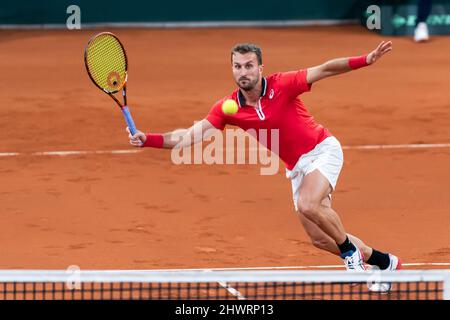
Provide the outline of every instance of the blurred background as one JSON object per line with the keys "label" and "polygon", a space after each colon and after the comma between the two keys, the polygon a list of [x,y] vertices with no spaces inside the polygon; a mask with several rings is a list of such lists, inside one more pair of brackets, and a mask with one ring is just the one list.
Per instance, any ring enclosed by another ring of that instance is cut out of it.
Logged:
{"label": "blurred background", "polygon": [[[361,23],[365,26],[369,14],[366,9],[373,4],[379,6],[382,20],[381,29],[375,31],[380,32],[384,35],[412,35],[416,24],[418,0],[320,0],[314,1],[282,0],[278,1],[264,0],[253,2],[233,0],[223,1],[196,0],[192,1],[147,1],[129,0],[125,2],[120,0],[99,1],[77,0],[43,0],[35,1],[30,0],[18,2],[4,1],[0,4],[0,24],[2,28],[64,28],[73,5],[78,6],[81,12],[81,27],[121,25],[120,26],[162,27],[233,26],[282,26]],[[430,34],[450,34],[450,0],[429,1],[433,4],[430,15],[426,16]]]}

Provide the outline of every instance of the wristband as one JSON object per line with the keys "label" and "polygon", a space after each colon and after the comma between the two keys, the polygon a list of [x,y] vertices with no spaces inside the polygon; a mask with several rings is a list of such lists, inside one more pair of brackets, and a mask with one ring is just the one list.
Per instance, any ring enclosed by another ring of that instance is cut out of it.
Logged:
{"label": "wristband", "polygon": [[353,57],[349,58],[348,63],[349,67],[352,69],[358,69],[364,67],[368,65],[366,60],[367,56],[368,55],[362,55],[364,56]]}
{"label": "wristband", "polygon": [[147,134],[146,135],[146,140],[142,147],[148,147],[159,148],[163,148],[164,140],[164,138],[162,134],[153,134],[149,133]]}

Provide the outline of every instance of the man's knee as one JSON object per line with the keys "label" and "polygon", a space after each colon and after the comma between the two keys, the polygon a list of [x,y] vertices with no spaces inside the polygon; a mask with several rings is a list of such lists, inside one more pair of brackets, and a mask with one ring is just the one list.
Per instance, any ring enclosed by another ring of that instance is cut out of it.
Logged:
{"label": "man's knee", "polygon": [[297,206],[299,214],[303,214],[307,219],[312,221],[316,221],[319,214],[320,204],[320,202],[307,197],[301,197],[299,198]]}

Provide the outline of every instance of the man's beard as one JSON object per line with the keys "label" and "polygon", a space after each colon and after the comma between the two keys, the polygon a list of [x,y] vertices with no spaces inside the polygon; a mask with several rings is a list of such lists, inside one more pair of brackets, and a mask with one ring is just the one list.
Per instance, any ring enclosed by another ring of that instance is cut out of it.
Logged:
{"label": "man's beard", "polygon": [[[254,89],[259,80],[259,77],[258,77],[253,81],[251,81],[247,78],[243,78],[245,79],[240,78],[237,82],[237,84],[239,87],[241,89],[245,91],[250,91]],[[246,80],[246,84],[244,86],[241,82],[241,80]]]}

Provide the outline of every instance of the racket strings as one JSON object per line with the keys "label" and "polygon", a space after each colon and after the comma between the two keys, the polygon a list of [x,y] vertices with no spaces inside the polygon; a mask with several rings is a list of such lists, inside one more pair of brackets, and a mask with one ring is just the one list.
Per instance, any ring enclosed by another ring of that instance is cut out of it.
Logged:
{"label": "racket strings", "polygon": [[88,45],[86,49],[86,62],[88,71],[95,83],[104,90],[111,93],[114,93],[120,90],[123,86],[126,80],[126,76],[127,62],[125,53],[120,43],[113,35],[107,34],[101,34],[93,39]]}

